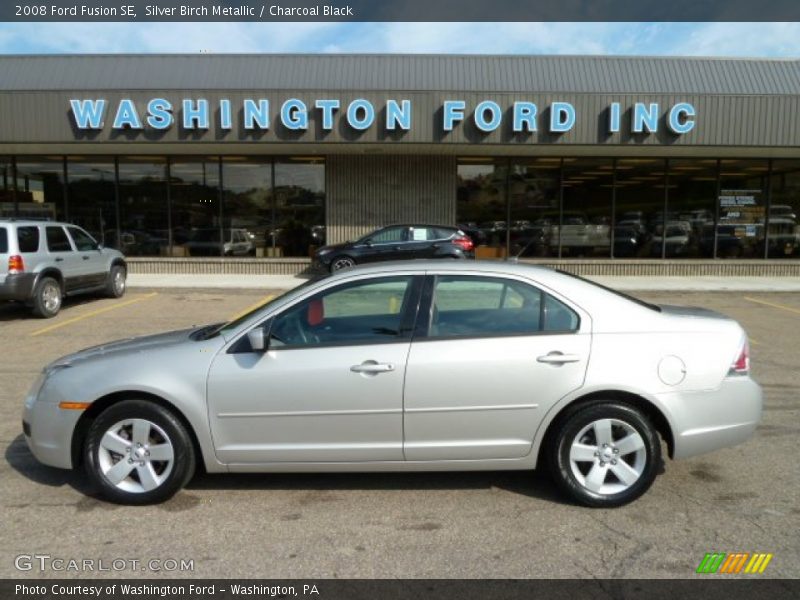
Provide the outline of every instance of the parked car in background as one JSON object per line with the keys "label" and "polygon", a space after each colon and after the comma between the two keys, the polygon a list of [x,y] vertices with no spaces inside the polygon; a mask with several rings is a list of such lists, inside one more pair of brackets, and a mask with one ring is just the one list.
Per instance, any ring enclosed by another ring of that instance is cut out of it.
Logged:
{"label": "parked car in background", "polygon": [[679,221],[681,222],[668,222],[664,233],[664,227],[660,225],[656,227],[656,232],[651,238],[650,252],[652,256],[661,256],[664,250],[667,257],[683,257],[689,254],[691,239],[690,234],[692,229],[687,222]]}
{"label": "parked car in background", "polygon": [[220,230],[216,228],[208,228],[206,229],[199,229],[192,232],[189,240],[184,244],[190,256],[247,256],[255,253],[255,246],[253,240],[245,229],[233,228],[222,229],[223,237],[220,241]]}
{"label": "parked car in background", "polygon": [[0,300],[24,302],[36,316],[46,318],[54,317],[59,311],[64,297],[82,294],[101,292],[110,297],[120,297],[125,293],[127,270],[123,254],[116,250],[105,248],[81,228],[67,223],[15,220],[0,220]]}
{"label": "parked car in background", "polygon": [[637,256],[641,246],[641,234],[633,227],[628,227],[619,225],[614,228],[614,257],[620,258],[633,257]]}
{"label": "parked car in background", "polygon": [[592,507],[615,507],[632,501],[647,491],[662,468],[662,439],[672,459],[683,459],[741,443],[752,436],[761,418],[762,391],[750,375],[747,334],[735,320],[702,308],[650,305],[568,274],[523,264],[453,261],[420,261],[354,268],[306,284],[230,322],[115,342],[65,356],[47,365],[24,399],[22,427],[28,447],[41,463],[64,469],[84,468],[93,487],[111,501],[141,505],[166,500],[187,484],[199,464],[209,473],[374,471],[521,470],[548,467],[559,488],[573,501]]}
{"label": "parked car in background", "polygon": [[354,242],[325,246],[316,251],[314,257],[315,263],[323,268],[332,272],[359,264],[372,262],[430,258],[457,259],[474,258],[474,242],[466,233],[455,227],[435,225],[392,225],[375,231]]}

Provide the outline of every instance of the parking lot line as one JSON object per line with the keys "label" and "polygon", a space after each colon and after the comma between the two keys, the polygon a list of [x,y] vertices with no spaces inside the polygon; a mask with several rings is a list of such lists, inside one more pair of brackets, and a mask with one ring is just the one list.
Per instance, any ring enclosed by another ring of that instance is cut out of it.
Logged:
{"label": "parking lot line", "polygon": [[792,307],[785,306],[780,304],[772,303],[767,301],[749,297],[745,296],[744,299],[752,302],[761,304],[775,308],[798,314],[800,314],[800,310]]}
{"label": "parking lot line", "polygon": [[83,314],[35,331],[30,334],[32,336],[37,336],[94,316],[133,304],[156,296],[158,292],[152,292],[125,301],[88,312]]}
{"label": "parking lot line", "polygon": [[229,321],[233,321],[254,310],[276,297],[276,294],[271,294],[262,298],[258,301],[249,306],[231,317],[229,317]]}

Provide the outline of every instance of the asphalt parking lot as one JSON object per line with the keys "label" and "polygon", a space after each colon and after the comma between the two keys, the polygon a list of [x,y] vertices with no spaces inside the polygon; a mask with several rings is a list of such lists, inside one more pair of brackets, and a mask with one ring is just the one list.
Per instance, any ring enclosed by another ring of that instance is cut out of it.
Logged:
{"label": "asphalt parking lot", "polygon": [[[765,387],[765,413],[755,438],[744,445],[667,465],[648,494],[629,506],[613,510],[591,510],[566,503],[544,474],[517,472],[405,474],[253,475],[198,476],[170,502],[156,506],[135,508],[112,505],[92,497],[84,476],[41,466],[30,456],[20,432],[22,397],[44,364],[64,354],[106,341],[231,318],[271,294],[265,290],[158,290],[132,290],[121,300],[68,301],[59,316],[51,320],[30,319],[21,308],[0,304],[0,439],[5,457],[0,467],[0,541],[0,577],[26,576],[14,568],[16,555],[42,554],[69,559],[192,559],[195,567],[189,572],[145,572],[143,576],[314,578],[353,577],[405,578],[652,577],[691,577],[706,552],[767,552],[775,554],[763,577],[800,577],[800,446],[800,358],[800,294],[712,293],[637,293],[648,301],[706,306],[735,317],[751,335],[754,377]],[[33,569],[28,575],[48,578],[75,574]],[[139,575],[124,570],[96,575],[127,577]]]}

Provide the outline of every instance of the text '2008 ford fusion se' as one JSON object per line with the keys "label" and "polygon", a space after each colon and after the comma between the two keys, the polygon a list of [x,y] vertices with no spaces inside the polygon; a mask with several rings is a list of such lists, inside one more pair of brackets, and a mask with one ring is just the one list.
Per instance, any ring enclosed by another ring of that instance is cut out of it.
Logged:
{"label": "text '2008 ford fusion se'", "polygon": [[572,275],[540,267],[500,262],[414,261],[353,268],[305,284],[231,322],[115,342],[68,355],[46,366],[25,400],[23,425],[26,441],[39,462],[64,469],[83,468],[106,498],[120,503],[143,504],[167,500],[188,482],[200,465],[208,472],[270,472],[528,470],[547,464],[558,486],[573,500],[592,507],[615,507],[636,499],[651,486],[662,463],[662,441],[672,459],[686,458],[743,442],[752,435],[761,417],[762,392],[750,375],[748,338],[737,321],[705,309],[650,305]]}

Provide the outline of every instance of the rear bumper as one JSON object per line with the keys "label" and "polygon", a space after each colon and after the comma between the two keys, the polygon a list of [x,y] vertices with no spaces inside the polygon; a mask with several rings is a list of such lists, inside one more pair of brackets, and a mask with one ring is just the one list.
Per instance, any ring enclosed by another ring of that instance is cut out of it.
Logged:
{"label": "rear bumper", "polygon": [[687,458],[743,443],[753,435],[761,419],[762,407],[762,391],[760,386],[749,377],[727,377],[718,389],[709,391],[669,394],[662,397],[665,406],[669,407],[672,419],[674,444],[674,459]]}
{"label": "rear bumper", "polygon": [[36,273],[21,273],[19,274],[8,274],[0,285],[0,300],[9,300],[24,301],[31,298],[36,279]]}

